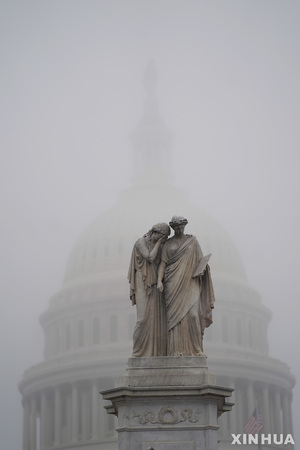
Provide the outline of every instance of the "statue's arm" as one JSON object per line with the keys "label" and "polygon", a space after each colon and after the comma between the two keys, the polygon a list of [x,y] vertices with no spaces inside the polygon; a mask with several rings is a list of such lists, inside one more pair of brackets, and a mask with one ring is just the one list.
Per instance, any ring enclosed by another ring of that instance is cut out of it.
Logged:
{"label": "statue's arm", "polygon": [[161,260],[158,270],[158,276],[157,285],[157,289],[161,292],[163,292],[163,285],[162,281],[164,276],[166,265],[166,263],[165,262]]}
{"label": "statue's arm", "polygon": [[155,259],[157,255],[160,245],[162,241],[162,238],[157,241],[153,249],[149,252],[149,250],[143,238],[140,238],[137,243],[137,247],[140,252],[142,256],[147,262],[152,263]]}

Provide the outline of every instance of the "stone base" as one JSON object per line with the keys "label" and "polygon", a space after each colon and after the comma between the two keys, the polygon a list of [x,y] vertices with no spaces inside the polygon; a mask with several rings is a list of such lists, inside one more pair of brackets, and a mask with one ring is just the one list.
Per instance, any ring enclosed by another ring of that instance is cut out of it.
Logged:
{"label": "stone base", "polygon": [[119,378],[119,386],[143,387],[160,386],[199,386],[205,384],[216,384],[216,377],[208,372],[205,356],[194,357],[182,356],[169,356],[171,357],[128,358],[128,367],[125,375]]}
{"label": "stone base", "polygon": [[217,417],[224,412],[231,410],[232,404],[225,401],[231,395],[232,389],[216,386],[214,376],[208,373],[205,357],[156,357],[154,358],[130,358],[128,362],[128,368],[125,375],[119,379],[119,387],[102,392],[103,398],[111,403],[106,408],[108,414],[114,414],[118,416],[118,426],[119,450],[163,450],[217,450],[218,446],[217,437],[218,424]]}

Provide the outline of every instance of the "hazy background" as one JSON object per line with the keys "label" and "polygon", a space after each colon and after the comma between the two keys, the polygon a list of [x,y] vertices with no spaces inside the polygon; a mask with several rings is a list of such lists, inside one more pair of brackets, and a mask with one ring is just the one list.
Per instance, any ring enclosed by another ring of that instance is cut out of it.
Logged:
{"label": "hazy background", "polygon": [[[299,341],[299,226],[299,156],[300,2],[291,0],[155,1],[17,1],[1,1],[0,21],[1,71],[1,266],[1,334],[0,409],[1,449],[13,450],[21,449],[22,408],[17,386],[24,370],[42,359],[43,336],[38,321],[39,315],[46,309],[48,300],[60,287],[69,252],[80,233],[96,216],[116,202],[119,193],[130,184],[133,172],[132,151],[129,137],[141,115],[144,95],[142,80],[143,71],[150,58],[154,58],[158,73],[157,93],[161,114],[174,134],[172,165],[177,184],[184,187],[192,201],[220,221],[236,243],[244,262],[250,283],[262,294],[262,301],[274,312],[269,331],[270,354],[288,363],[294,375],[300,378]],[[296,430],[300,415],[300,391],[298,385],[294,392],[294,426]],[[299,432],[295,430],[294,437],[300,439]]]}

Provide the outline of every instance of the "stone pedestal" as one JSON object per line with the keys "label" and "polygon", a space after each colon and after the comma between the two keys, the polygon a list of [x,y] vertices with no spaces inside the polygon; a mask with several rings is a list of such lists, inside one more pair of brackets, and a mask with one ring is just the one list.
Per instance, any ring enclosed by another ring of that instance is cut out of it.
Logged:
{"label": "stone pedestal", "polygon": [[125,375],[120,378],[118,387],[102,392],[103,398],[111,403],[105,407],[108,414],[114,414],[118,416],[118,428],[119,450],[217,450],[218,446],[217,437],[218,426],[217,421],[218,416],[224,412],[231,410],[232,403],[227,403],[226,399],[231,395],[232,389],[216,386],[214,376],[208,373],[205,357],[154,357],[152,358],[129,358],[128,363],[128,368]]}

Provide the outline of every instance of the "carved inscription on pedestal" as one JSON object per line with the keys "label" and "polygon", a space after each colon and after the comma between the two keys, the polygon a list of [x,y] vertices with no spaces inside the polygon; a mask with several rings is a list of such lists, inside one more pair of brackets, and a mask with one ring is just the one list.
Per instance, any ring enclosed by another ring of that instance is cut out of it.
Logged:
{"label": "carved inscription on pedestal", "polygon": [[182,409],[179,414],[172,406],[166,406],[168,407],[161,408],[158,414],[152,411],[146,411],[142,414],[136,413],[135,412],[132,418],[138,418],[139,424],[149,424],[147,423],[156,424],[176,424],[181,423],[187,421],[191,423],[198,423],[200,415],[200,411],[196,410],[194,413],[191,409]]}

